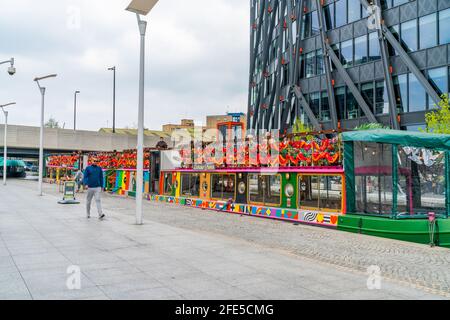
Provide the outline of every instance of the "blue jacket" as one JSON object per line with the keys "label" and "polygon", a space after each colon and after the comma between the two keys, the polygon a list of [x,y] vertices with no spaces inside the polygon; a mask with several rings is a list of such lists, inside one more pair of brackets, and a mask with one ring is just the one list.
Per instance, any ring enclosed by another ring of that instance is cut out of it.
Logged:
{"label": "blue jacket", "polygon": [[102,170],[99,166],[93,165],[86,167],[84,174],[83,184],[88,186],[90,188],[96,188],[100,187],[103,188],[103,172]]}

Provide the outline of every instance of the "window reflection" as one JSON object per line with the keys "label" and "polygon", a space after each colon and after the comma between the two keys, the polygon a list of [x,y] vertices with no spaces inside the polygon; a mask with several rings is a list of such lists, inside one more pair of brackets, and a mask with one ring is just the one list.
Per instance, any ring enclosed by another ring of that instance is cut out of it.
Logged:
{"label": "window reflection", "polygon": [[435,13],[425,16],[419,18],[419,22],[420,48],[421,49],[429,48],[437,45],[437,30],[436,13]]}
{"label": "window reflection", "polygon": [[373,110],[374,93],[374,89],[373,82],[369,82],[367,83],[363,83],[361,86],[361,93],[364,99],[368,105],[371,110]]}
{"label": "window reflection", "polygon": [[308,13],[304,15],[303,20],[303,32],[302,39],[307,38],[311,36],[311,28],[312,20],[311,13]]}
{"label": "window reflection", "polygon": [[408,109],[408,104],[407,97],[408,99],[407,86],[407,76],[408,75],[405,74],[394,77],[393,78],[394,88],[396,99],[396,103],[397,109],[399,113],[406,112]]}
{"label": "window reflection", "polygon": [[379,46],[378,34],[377,32],[373,32],[369,34],[369,61],[372,61],[381,59],[380,49]]}
{"label": "window reflection", "polygon": [[361,9],[359,0],[348,0],[348,23],[350,23],[359,20],[361,17],[361,13],[360,11]]}
{"label": "window reflection", "polygon": [[311,35],[313,36],[319,34],[320,30],[319,29],[319,24],[317,11],[313,11],[312,13],[311,11],[312,17],[312,22]]}
{"label": "window reflection", "polygon": [[345,87],[338,87],[340,88],[336,88],[335,92],[336,104],[338,118],[339,120],[344,119],[345,119],[345,94],[346,92]]}
{"label": "window reflection", "polygon": [[339,27],[345,25],[347,22],[347,1],[345,0],[339,0],[335,2],[336,18],[336,27]]}
{"label": "window reflection", "polygon": [[420,111],[425,110],[426,108],[426,100],[425,91],[423,87],[418,80],[414,74],[410,73],[408,76],[409,88],[408,93],[409,91],[409,112]]}
{"label": "window reflection", "polygon": [[357,212],[363,213],[385,215],[392,215],[392,146],[383,144],[359,142],[354,142],[355,150],[355,182],[356,204]]}
{"label": "window reflection", "polygon": [[439,42],[441,45],[450,43],[450,32],[448,32],[448,31],[450,24],[450,8],[447,9],[439,12]]}
{"label": "window reflection", "polygon": [[350,90],[347,90],[346,101],[346,118],[349,119],[354,119],[358,117],[358,113],[359,107],[357,102]]}
{"label": "window reflection", "polygon": [[367,62],[367,37],[365,34],[364,36],[358,37],[354,39],[355,43],[355,54],[354,58],[355,64],[358,64]]}
{"label": "window reflection", "polygon": [[200,194],[200,176],[197,172],[193,174],[181,174],[181,195],[184,196],[189,196],[198,197]]}
{"label": "window reflection", "polygon": [[445,196],[445,166],[444,153],[421,148],[407,147],[398,147],[399,176],[399,185],[398,208],[399,213],[408,215],[413,214],[426,214],[431,211],[438,213],[446,213]]}
{"label": "window reflection", "polygon": [[318,75],[325,74],[325,70],[323,56],[322,51],[320,48],[318,51],[317,49],[316,56],[317,71],[316,74]]}
{"label": "window reflection", "polygon": [[324,6],[323,9],[324,18],[326,30],[329,30],[334,28],[334,4],[329,4],[331,5]]}
{"label": "window reflection", "polygon": [[389,113],[389,103],[387,90],[386,83],[383,81],[377,81],[376,83],[375,96],[375,113],[378,114],[385,114]]}
{"label": "window reflection", "polygon": [[331,210],[340,211],[342,202],[342,176],[325,176],[303,175],[299,177],[298,185],[299,193],[299,206],[304,209],[323,210]]}
{"label": "window reflection", "polygon": [[399,5],[407,3],[409,0],[393,0],[393,6],[399,6]]}
{"label": "window reflection", "polygon": [[401,36],[402,44],[404,48],[407,52],[409,52],[417,50],[417,21],[418,20],[415,19],[408,21],[401,24]]}
{"label": "window reflection", "polygon": [[211,197],[215,199],[221,199],[226,200],[235,198],[235,175],[227,174],[211,174]]}
{"label": "window reflection", "polygon": [[[400,30],[399,25],[393,25],[395,26],[390,26],[389,29],[392,34],[397,41],[401,42],[400,37]],[[388,47],[389,55],[393,56],[398,54],[389,42]]]}
{"label": "window reflection", "polygon": [[305,68],[306,74],[306,78],[311,77],[315,75],[315,52],[310,52],[306,54],[305,65],[306,63],[306,70]]}
{"label": "window reflection", "polygon": [[267,205],[274,205],[279,206],[281,202],[281,175],[271,175],[249,174],[248,180],[249,182],[249,198],[250,202],[262,204]]}
{"label": "window reflection", "polygon": [[316,93],[311,93],[310,96],[309,101],[310,107],[312,111],[317,118],[319,118],[320,114],[320,93],[318,92],[314,92]]}
{"label": "window reflection", "polygon": [[353,40],[349,40],[341,43],[341,61],[344,67],[347,67],[352,65],[353,63]]}
{"label": "window reflection", "polygon": [[[428,76],[431,81],[430,82],[439,95],[443,94],[443,93],[447,92],[447,83],[448,79],[447,74],[447,68],[445,67],[440,68],[429,69],[428,72]],[[434,103],[430,98],[429,105],[433,107]]]}
{"label": "window reflection", "polygon": [[164,194],[166,195],[170,195],[172,192],[172,174],[170,173],[165,173],[164,176]]}
{"label": "window reflection", "polygon": [[323,91],[321,95],[321,101],[320,120],[323,121],[329,121],[331,120],[329,103],[327,91]]}

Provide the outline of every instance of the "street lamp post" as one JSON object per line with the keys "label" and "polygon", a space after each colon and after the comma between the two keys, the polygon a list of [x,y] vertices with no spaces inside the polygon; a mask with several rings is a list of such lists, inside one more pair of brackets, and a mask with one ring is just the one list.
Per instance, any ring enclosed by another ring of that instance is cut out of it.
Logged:
{"label": "street lamp post", "polygon": [[46,88],[41,86],[39,82],[40,81],[48,78],[52,78],[57,76],[56,74],[52,74],[42,77],[38,77],[33,80],[37,83],[37,84],[41,94],[41,115],[40,134],[40,138],[39,161],[39,175],[38,192],[39,196],[43,196],[42,195],[43,167],[44,158],[43,155],[43,149],[44,127],[44,110],[45,94]]}
{"label": "street lamp post", "polygon": [[145,40],[147,21],[141,20],[140,15],[146,15],[151,11],[158,1],[159,0],[133,0],[127,8],[127,10],[136,14],[140,35],[140,66],[139,89],[138,130],[137,143],[137,157],[136,180],[136,223],[139,225],[143,224],[143,213],[142,209],[143,195],[143,184],[144,150],[143,146],[144,142],[144,92],[145,70]]}
{"label": "street lamp post", "polygon": [[[8,111],[4,111],[4,107],[16,104],[14,103],[10,103],[5,105],[0,106],[4,114],[5,118],[5,123],[4,144],[4,159],[3,180],[3,184],[6,185],[7,165],[7,140],[6,142],[7,136],[7,125]],[[10,60],[0,61],[0,65],[8,63],[11,65],[8,69],[8,74],[12,76],[16,73],[16,69],[14,66],[15,60],[16,59],[12,58]]]}
{"label": "street lamp post", "polygon": [[76,92],[75,90],[74,97],[74,132],[76,129],[76,120],[77,104],[77,94],[78,94],[81,92],[77,90]]}
{"label": "street lamp post", "polygon": [[115,132],[115,121],[116,105],[115,107],[116,101],[116,66],[112,67],[107,69],[110,71],[113,71],[113,121],[112,128],[114,134]]}
{"label": "street lamp post", "polygon": [[3,163],[3,185],[7,186],[6,185],[7,173],[7,136],[8,116],[8,112],[3,108],[16,104],[14,101],[13,103],[9,103],[4,105],[0,105],[0,107],[2,110],[4,114],[5,119],[4,130],[4,144]]}

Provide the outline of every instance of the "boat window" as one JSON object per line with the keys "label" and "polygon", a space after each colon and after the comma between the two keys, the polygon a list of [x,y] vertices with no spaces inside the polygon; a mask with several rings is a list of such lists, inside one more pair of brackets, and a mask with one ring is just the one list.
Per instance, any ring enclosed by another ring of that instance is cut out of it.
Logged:
{"label": "boat window", "polygon": [[165,173],[164,176],[164,194],[166,195],[170,195],[172,192],[172,173]]}
{"label": "boat window", "polygon": [[249,192],[249,198],[250,202],[267,205],[272,205],[279,206],[281,202],[281,175],[271,175],[249,174],[248,178]]}
{"label": "boat window", "polygon": [[442,213],[446,213],[445,194],[445,159],[444,152],[434,151],[422,148],[406,147],[398,146],[398,168],[399,184],[397,200],[398,206],[398,213],[407,215],[416,214],[426,214],[429,212]]}
{"label": "boat window", "polygon": [[376,214],[383,215],[392,215],[392,204],[393,200],[392,195],[392,145],[360,142],[354,142],[355,180],[356,208],[358,213]]}
{"label": "boat window", "polygon": [[299,195],[300,206],[304,207],[313,208],[318,208],[319,204],[318,178],[317,176],[300,176],[299,186],[299,190],[300,196]]}
{"label": "boat window", "polygon": [[211,174],[211,198],[218,199],[226,199],[235,198],[235,182],[236,178],[234,174]]}
{"label": "boat window", "polygon": [[249,198],[250,202],[259,203],[264,203],[264,197],[263,192],[265,188],[265,182],[262,178],[262,176],[255,174],[249,174],[248,178],[249,182],[248,181],[249,189]]}
{"label": "boat window", "polygon": [[321,210],[332,210],[341,211],[342,199],[342,175],[324,175],[320,176],[308,175],[303,175],[299,177],[299,199],[300,207]]}
{"label": "boat window", "polygon": [[266,176],[266,178],[268,182],[267,184],[268,188],[266,189],[267,193],[265,195],[265,203],[270,204],[275,204],[279,205],[281,201],[281,176],[279,175],[268,175],[270,176]]}
{"label": "boat window", "polygon": [[321,176],[319,186],[319,195],[320,193],[319,202],[319,209],[341,210],[342,198],[342,176]]}
{"label": "boat window", "polygon": [[188,196],[199,197],[200,193],[200,175],[197,173],[193,173],[191,174],[181,174],[181,195],[184,196]]}

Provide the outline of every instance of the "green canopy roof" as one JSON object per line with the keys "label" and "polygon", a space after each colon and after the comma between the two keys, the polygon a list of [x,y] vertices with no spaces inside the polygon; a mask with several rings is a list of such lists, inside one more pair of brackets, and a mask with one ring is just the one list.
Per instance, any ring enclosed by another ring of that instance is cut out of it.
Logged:
{"label": "green canopy roof", "polygon": [[450,150],[450,135],[446,134],[436,134],[416,132],[385,129],[375,129],[377,130],[354,131],[342,133],[343,141],[359,141],[381,143],[393,144],[405,146],[417,147],[441,150]]}
{"label": "green canopy roof", "polygon": [[[25,162],[21,160],[7,160],[7,166],[10,167],[25,167]],[[3,162],[3,157],[0,157],[0,167],[3,167],[4,163]]]}

